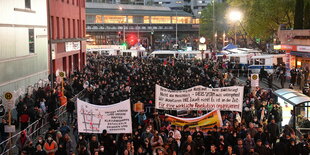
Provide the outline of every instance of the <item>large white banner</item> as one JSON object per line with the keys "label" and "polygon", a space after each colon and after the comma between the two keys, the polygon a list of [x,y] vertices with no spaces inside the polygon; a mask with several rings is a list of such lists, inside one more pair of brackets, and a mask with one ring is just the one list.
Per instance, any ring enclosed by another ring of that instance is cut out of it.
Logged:
{"label": "large white banner", "polygon": [[237,111],[242,112],[243,97],[243,93],[244,89],[243,86],[237,86],[217,88],[209,88],[202,86],[196,86],[188,89],[180,90],[171,90],[158,85],[156,85],[155,106],[156,109],[173,110],[212,110],[216,109],[224,111]]}
{"label": "large white banner", "polygon": [[107,130],[107,133],[132,133],[132,127],[131,112],[130,101],[129,99],[116,104],[104,106],[95,105],[82,101],[78,99],[77,101],[78,127],[78,131],[82,133],[102,133],[103,129]]}

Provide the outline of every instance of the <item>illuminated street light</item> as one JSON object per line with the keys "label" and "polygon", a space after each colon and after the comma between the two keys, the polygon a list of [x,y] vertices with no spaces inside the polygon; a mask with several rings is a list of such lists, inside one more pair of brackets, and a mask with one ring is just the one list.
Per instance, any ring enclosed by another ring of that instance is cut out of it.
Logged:
{"label": "illuminated street light", "polygon": [[200,43],[203,44],[204,44],[206,40],[205,37],[201,37],[199,40]]}
{"label": "illuminated street light", "polygon": [[119,7],[119,10],[122,11],[124,9],[121,7]]}
{"label": "illuminated street light", "polygon": [[231,11],[229,14],[229,19],[234,22],[240,21],[242,18],[242,13],[240,11],[234,10],[235,11]]}
{"label": "illuminated street light", "polygon": [[234,25],[235,29],[234,27],[235,31],[234,29],[235,33],[234,31],[235,35],[235,39],[234,37],[235,41],[235,46],[237,44],[237,40],[236,29],[236,22],[240,22],[242,18],[242,16],[243,16],[241,12],[236,10],[234,10],[229,13],[229,18],[233,23],[234,21]]}

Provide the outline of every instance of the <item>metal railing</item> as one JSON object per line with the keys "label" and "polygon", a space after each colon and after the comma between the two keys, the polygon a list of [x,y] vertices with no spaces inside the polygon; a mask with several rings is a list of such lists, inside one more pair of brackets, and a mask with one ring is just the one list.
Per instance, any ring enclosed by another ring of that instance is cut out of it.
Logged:
{"label": "metal railing", "polygon": [[[41,118],[32,123],[25,129],[28,137],[33,141],[36,140],[39,135],[45,134],[49,126],[50,120],[54,115],[58,116],[59,120],[65,114],[66,110],[66,104],[65,104],[56,109],[54,113],[50,113],[45,115]],[[7,139],[0,143],[0,155],[3,155],[9,153],[10,151],[14,153],[12,154],[17,154],[17,146],[15,145],[17,138],[19,138],[22,131],[19,131],[19,132],[15,134],[11,137]],[[70,98],[71,101],[76,103],[77,98],[78,98],[84,95],[85,89],[84,89],[76,95],[71,99]],[[10,144],[10,140],[11,142],[11,147]]]}

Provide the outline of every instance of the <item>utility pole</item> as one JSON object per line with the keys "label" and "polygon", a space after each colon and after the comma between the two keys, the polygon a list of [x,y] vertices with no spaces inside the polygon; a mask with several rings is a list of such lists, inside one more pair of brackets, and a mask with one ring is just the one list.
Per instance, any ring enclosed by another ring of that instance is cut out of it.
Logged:
{"label": "utility pole", "polygon": [[53,60],[52,56],[53,58],[52,47],[52,26],[54,26],[50,24],[52,24],[50,16],[50,0],[47,0],[47,16],[48,20],[47,18],[48,24],[48,34],[49,32],[48,36],[49,50],[49,58],[50,72],[50,76],[51,88],[53,88],[54,82],[53,66]]}
{"label": "utility pole", "polygon": [[178,22],[177,11],[176,9],[176,43],[177,47],[175,48],[178,48],[178,23],[177,25]]}
{"label": "utility pole", "polygon": [[214,38],[214,51],[216,48],[216,43],[215,30],[215,0],[213,0],[213,11],[212,9],[213,13],[212,17],[213,16],[212,18],[213,20],[213,29],[212,34]]}

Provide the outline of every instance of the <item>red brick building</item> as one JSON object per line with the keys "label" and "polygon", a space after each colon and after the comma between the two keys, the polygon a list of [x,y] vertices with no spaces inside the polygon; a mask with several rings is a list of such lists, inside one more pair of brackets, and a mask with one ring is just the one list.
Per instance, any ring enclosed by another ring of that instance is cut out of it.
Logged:
{"label": "red brick building", "polygon": [[64,71],[68,75],[74,71],[82,69],[85,64],[86,60],[86,41],[85,36],[86,32],[85,21],[85,0],[48,0],[50,12],[49,16],[50,22],[49,28],[51,31],[51,47],[53,63],[53,72],[56,73],[60,71]]}

